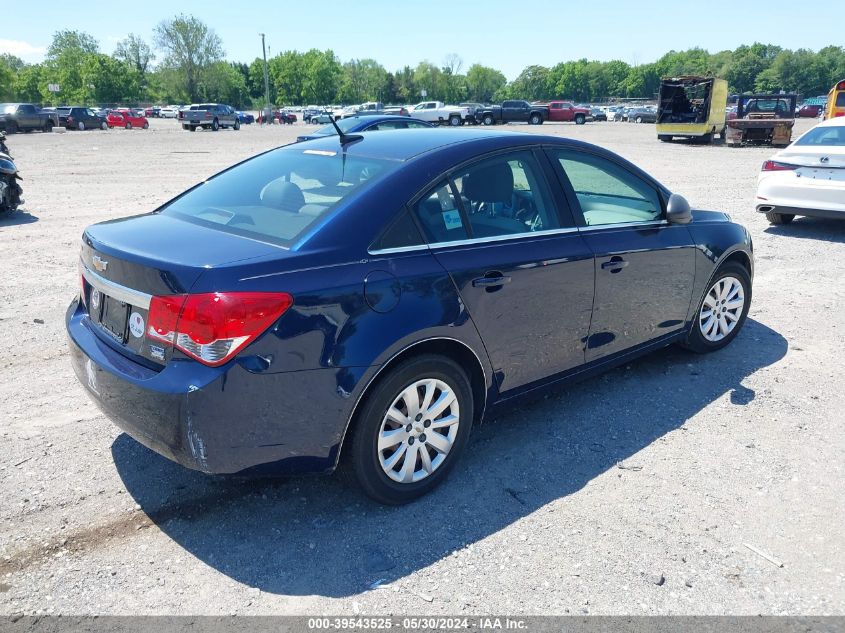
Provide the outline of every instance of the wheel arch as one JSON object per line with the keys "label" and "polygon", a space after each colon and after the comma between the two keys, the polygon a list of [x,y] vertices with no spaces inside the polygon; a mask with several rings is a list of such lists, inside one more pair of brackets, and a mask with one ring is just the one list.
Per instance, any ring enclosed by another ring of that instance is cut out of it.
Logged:
{"label": "wheel arch", "polygon": [[467,372],[473,396],[474,409],[473,424],[480,423],[483,419],[488,403],[488,377],[479,354],[466,343],[457,339],[446,337],[432,337],[415,342],[403,348],[381,365],[362,390],[349,416],[340,442],[335,460],[335,468],[339,464],[345,444],[357,422],[357,417],[366,399],[377,385],[390,374],[389,370],[412,357],[431,354],[445,357],[454,361]]}

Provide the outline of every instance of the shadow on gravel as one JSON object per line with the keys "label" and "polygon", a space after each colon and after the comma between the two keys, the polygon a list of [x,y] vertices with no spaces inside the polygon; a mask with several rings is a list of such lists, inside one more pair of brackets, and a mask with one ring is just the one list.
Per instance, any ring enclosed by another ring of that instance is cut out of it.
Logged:
{"label": "shadow on gravel", "polygon": [[[582,487],[663,436],[682,427],[687,420],[725,394],[735,406],[745,406],[757,396],[741,383],[744,379],[785,356],[788,341],[766,326],[749,318],[741,335],[727,349],[703,357],[672,347],[591,380],[562,389],[504,414],[476,429],[467,453],[446,484],[422,500],[405,507],[382,507],[368,500],[355,486],[339,477],[247,480],[206,476],[173,464],[123,434],[112,443],[115,465],[130,494],[162,531],[198,559],[238,582],[276,594],[342,597],[363,592],[377,579],[394,580],[437,562],[466,544],[474,543],[506,527],[555,500],[578,493]],[[650,466],[641,456],[629,462],[647,474]],[[729,417],[740,425],[743,415],[736,413]],[[624,471],[638,477],[636,469]]]}
{"label": "shadow on gravel", "polygon": [[763,231],[773,235],[796,238],[811,239],[839,243],[845,243],[845,220],[804,217],[796,217],[793,222],[787,225],[771,225]]}
{"label": "shadow on gravel", "polygon": [[24,211],[18,211],[10,215],[0,216],[0,228],[10,226],[33,223],[38,221],[39,217]]}

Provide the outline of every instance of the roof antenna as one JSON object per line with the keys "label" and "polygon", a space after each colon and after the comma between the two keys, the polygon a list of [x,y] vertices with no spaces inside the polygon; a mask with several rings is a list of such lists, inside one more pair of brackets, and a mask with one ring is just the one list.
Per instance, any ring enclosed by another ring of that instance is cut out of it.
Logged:
{"label": "roof antenna", "polygon": [[356,142],[363,139],[363,136],[359,135],[348,135],[343,132],[336,123],[336,119],[329,114],[329,119],[332,124],[337,132],[340,139],[341,147],[351,143]]}

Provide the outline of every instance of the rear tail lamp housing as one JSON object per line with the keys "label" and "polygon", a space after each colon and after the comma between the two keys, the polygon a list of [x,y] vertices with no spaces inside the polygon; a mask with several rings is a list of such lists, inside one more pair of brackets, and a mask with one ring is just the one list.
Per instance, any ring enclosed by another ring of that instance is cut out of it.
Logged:
{"label": "rear tail lamp housing", "polygon": [[264,332],[287,311],[293,303],[292,295],[285,293],[247,292],[217,292],[212,293],[153,296],[149,309],[147,337],[160,343],[173,346],[192,358],[209,366],[218,366],[227,362]]}
{"label": "rear tail lamp housing", "polygon": [[798,166],[786,163],[779,162],[771,160],[765,160],[762,166],[762,171],[766,172],[775,171],[785,171],[796,170]]}

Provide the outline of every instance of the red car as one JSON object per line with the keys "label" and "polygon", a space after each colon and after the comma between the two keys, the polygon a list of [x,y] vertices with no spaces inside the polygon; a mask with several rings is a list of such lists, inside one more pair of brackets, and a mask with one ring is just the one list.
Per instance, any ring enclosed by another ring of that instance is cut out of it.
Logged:
{"label": "red car", "polygon": [[110,110],[106,118],[109,128],[120,127],[127,129],[131,129],[135,127],[146,129],[149,127],[149,123],[145,116],[136,113],[128,109]]}
{"label": "red car", "polygon": [[587,118],[591,116],[591,112],[589,109],[576,106],[570,102],[564,101],[551,101],[547,103],[549,110],[549,121],[572,121],[579,125],[585,123]]}
{"label": "red car", "polygon": [[799,110],[797,114],[798,117],[805,117],[814,118],[818,117],[822,110],[822,105],[808,105],[804,104]]}

